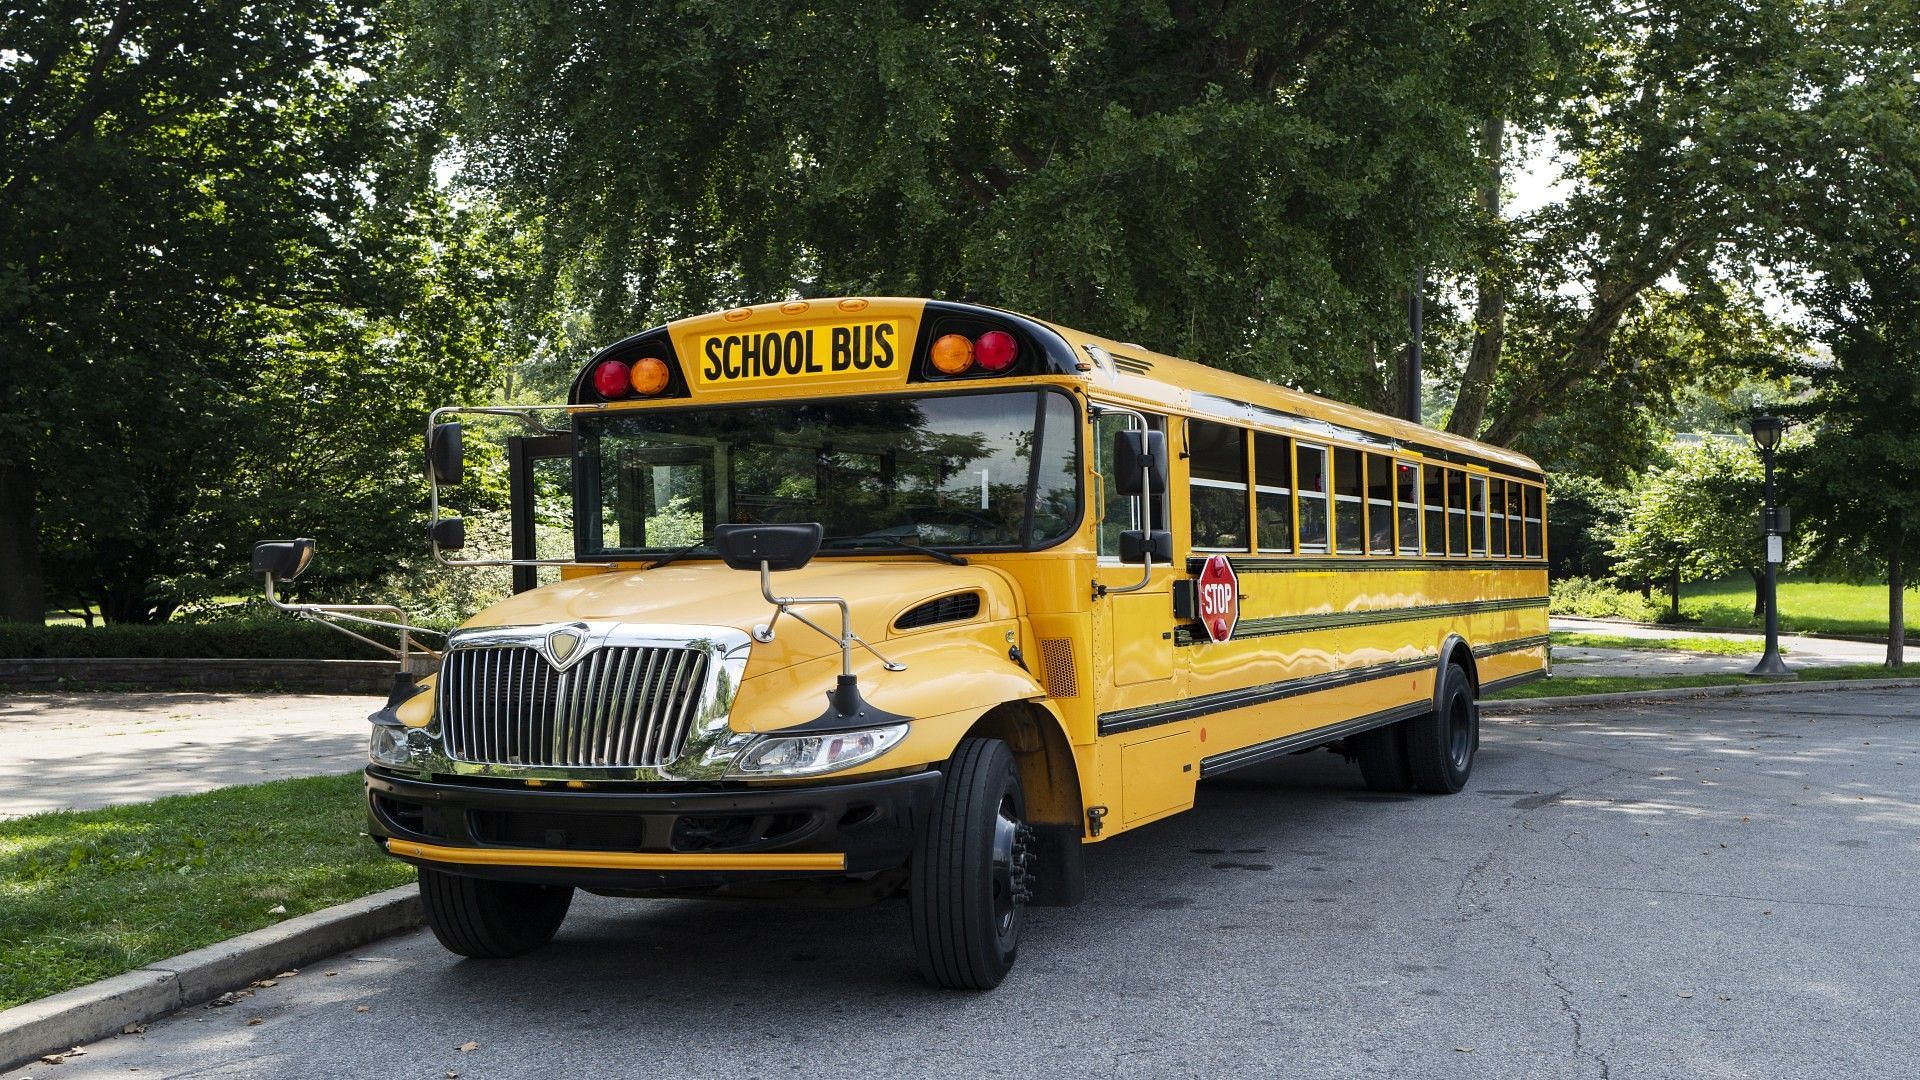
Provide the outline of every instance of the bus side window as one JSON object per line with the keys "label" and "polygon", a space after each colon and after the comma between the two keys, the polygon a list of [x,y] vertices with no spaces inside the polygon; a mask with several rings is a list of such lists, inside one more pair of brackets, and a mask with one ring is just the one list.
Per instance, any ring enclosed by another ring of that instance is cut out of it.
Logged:
{"label": "bus side window", "polygon": [[1231,426],[1199,420],[1186,421],[1190,467],[1190,545],[1196,550],[1251,551],[1251,544],[1247,534],[1249,521],[1246,431]]}
{"label": "bus side window", "polygon": [[1425,553],[1430,556],[1446,554],[1446,523],[1444,489],[1444,468],[1427,464],[1424,468],[1425,476],[1424,495],[1425,517]]}
{"label": "bus side window", "polygon": [[1338,552],[1344,554],[1358,554],[1364,552],[1364,479],[1361,469],[1363,456],[1358,450],[1337,447],[1334,452],[1335,466],[1335,531]]}
{"label": "bus side window", "polygon": [[1393,501],[1392,464],[1391,459],[1370,453],[1366,458],[1367,469],[1368,529],[1368,550],[1371,555],[1393,555],[1395,523]]}
{"label": "bus side window", "polygon": [[1418,556],[1420,552],[1420,465],[1408,462],[1396,462],[1396,468],[1398,477],[1397,494],[1398,535],[1399,553],[1404,556]]}
{"label": "bus side window", "polygon": [[1498,558],[1506,557],[1508,553],[1508,542],[1506,509],[1506,493],[1507,481],[1493,478],[1490,482],[1490,530],[1491,556]]}
{"label": "bus side window", "polygon": [[1322,447],[1297,444],[1297,462],[1296,477],[1300,551],[1305,552],[1326,552],[1328,548],[1328,493],[1326,450]]}
{"label": "bus side window", "polygon": [[1467,556],[1467,508],[1465,474],[1456,469],[1446,469],[1446,478],[1448,527],[1447,531],[1449,555],[1456,557]]}
{"label": "bus side window", "polygon": [[[1103,515],[1098,524],[1098,553],[1101,558],[1119,558],[1119,533],[1145,527],[1138,519],[1138,500],[1119,495],[1113,473],[1112,446],[1115,433],[1138,426],[1133,416],[1127,413],[1102,411],[1093,420],[1094,459],[1102,480],[1103,494],[1099,506]],[[1163,530],[1167,528],[1168,493],[1157,491],[1151,501],[1151,529]],[[1147,419],[1150,430],[1165,431],[1164,417],[1150,415]]]}
{"label": "bus side window", "polygon": [[1254,433],[1254,477],[1259,549],[1263,551],[1291,552],[1294,548],[1293,523],[1293,487],[1291,469],[1291,440],[1284,436]]}
{"label": "bus side window", "polygon": [[1524,534],[1523,487],[1520,483],[1510,481],[1507,485],[1506,493],[1509,536],[1508,544],[1510,557],[1523,557],[1525,545]]}
{"label": "bus side window", "polygon": [[1528,485],[1524,490],[1525,506],[1525,555],[1529,558],[1538,558],[1544,553],[1542,505],[1542,488]]}
{"label": "bus side window", "polygon": [[1488,554],[1487,517],[1487,478],[1472,475],[1469,479],[1469,501],[1471,544],[1472,555],[1485,558]]}

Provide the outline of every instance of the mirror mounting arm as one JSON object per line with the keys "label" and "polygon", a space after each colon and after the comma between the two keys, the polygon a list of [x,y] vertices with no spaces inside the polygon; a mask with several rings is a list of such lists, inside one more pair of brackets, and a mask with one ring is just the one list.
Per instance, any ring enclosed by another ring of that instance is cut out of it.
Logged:
{"label": "mirror mounting arm", "polygon": [[[752,632],[753,639],[764,644],[774,639],[773,623],[784,613],[839,645],[842,656],[842,678],[852,677],[852,651],[854,645],[859,645],[878,660],[888,672],[906,671],[906,665],[890,660],[852,631],[850,609],[846,599],[838,597],[778,597],[772,592],[771,569],[769,562],[762,561],[760,565],[760,585],[764,600],[775,606],[774,616],[767,623],[755,626]],[[842,628],[837,636],[791,608],[798,604],[834,604],[840,609]]]}
{"label": "mirror mounting arm", "polygon": [[[404,621],[405,612],[395,606],[374,604],[354,605],[291,604],[278,599],[274,573],[265,572],[265,597],[270,606],[301,619],[318,623],[395,657],[400,662],[402,674],[414,674],[413,654],[417,651],[431,661],[437,660],[440,653],[413,639],[413,634],[436,634],[440,632],[397,621],[372,618],[360,613],[388,613]],[[342,625],[340,620],[399,631],[399,646],[389,645]]]}

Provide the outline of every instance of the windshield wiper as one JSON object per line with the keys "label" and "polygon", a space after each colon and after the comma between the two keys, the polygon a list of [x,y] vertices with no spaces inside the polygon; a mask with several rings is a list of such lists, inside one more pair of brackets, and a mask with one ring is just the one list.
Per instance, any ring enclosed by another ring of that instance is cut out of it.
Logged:
{"label": "windshield wiper", "polygon": [[696,550],[706,546],[710,543],[710,539],[703,536],[699,541],[668,552],[642,569],[649,570],[658,569],[680,559]]}
{"label": "windshield wiper", "polygon": [[866,548],[882,553],[897,551],[923,555],[951,565],[960,566],[969,565],[968,560],[940,549],[899,538],[885,538],[866,536],[827,537],[822,548],[844,547],[849,548]]}

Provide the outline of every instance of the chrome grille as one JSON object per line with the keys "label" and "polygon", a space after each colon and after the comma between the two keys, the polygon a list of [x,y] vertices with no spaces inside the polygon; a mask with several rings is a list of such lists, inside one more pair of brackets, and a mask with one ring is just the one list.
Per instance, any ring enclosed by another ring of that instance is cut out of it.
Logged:
{"label": "chrome grille", "polygon": [[592,649],[566,671],[555,671],[536,648],[505,645],[450,649],[444,656],[438,682],[438,709],[450,758],[458,762],[555,767],[659,767],[677,759],[686,745],[707,678],[708,653],[692,648],[609,646]]}

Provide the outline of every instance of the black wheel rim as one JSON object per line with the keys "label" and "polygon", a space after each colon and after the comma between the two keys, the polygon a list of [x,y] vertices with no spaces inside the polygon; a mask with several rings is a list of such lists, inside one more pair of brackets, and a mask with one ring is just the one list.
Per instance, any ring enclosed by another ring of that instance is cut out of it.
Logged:
{"label": "black wheel rim", "polygon": [[1004,947],[1016,937],[1021,909],[1025,899],[1025,830],[1012,794],[1002,796],[995,816],[992,849],[991,883],[995,931]]}
{"label": "black wheel rim", "polygon": [[1466,696],[1457,694],[1450,700],[1447,718],[1447,732],[1449,757],[1455,770],[1463,773],[1469,766],[1475,742],[1473,704]]}

